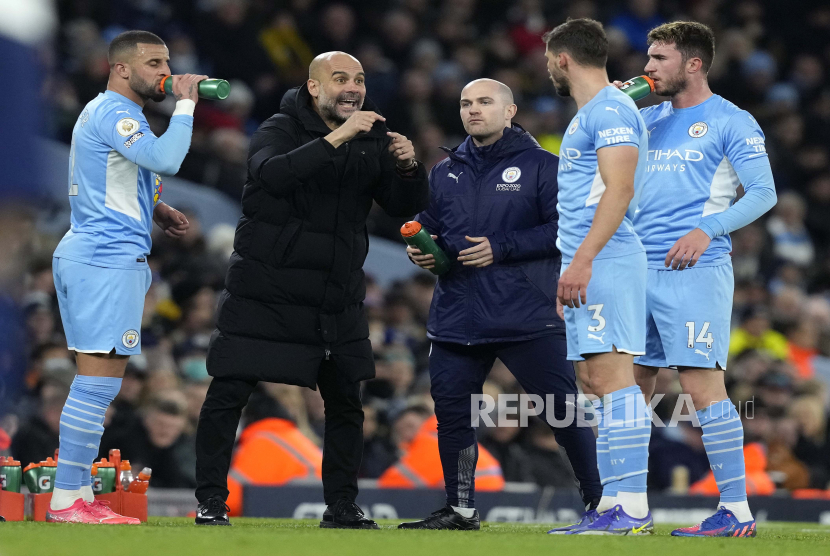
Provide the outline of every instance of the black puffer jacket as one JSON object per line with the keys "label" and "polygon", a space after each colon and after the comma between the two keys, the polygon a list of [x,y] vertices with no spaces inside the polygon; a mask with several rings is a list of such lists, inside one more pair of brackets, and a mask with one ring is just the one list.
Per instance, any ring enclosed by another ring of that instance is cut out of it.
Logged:
{"label": "black puffer jacket", "polygon": [[[384,122],[377,121],[369,133],[363,133],[336,149],[322,138],[332,132],[310,105],[311,97],[305,85],[285,93],[279,113],[265,121],[252,137],[248,165],[248,180],[243,191],[243,215],[238,225],[225,288],[220,297],[217,330],[212,338],[207,367],[211,376],[245,378],[315,387],[319,363],[328,356],[352,382],[374,377],[374,366],[363,302],[365,295],[363,265],[368,249],[367,217],[374,199],[392,216],[409,217],[425,209],[428,203],[428,179],[421,163],[413,175],[400,174],[388,149],[390,142]],[[377,110],[367,98],[362,110]]]}

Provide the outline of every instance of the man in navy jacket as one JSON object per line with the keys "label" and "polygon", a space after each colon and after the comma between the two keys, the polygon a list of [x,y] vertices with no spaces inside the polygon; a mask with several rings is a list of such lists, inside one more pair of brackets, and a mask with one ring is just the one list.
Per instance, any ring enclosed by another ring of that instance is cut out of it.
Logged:
{"label": "man in navy jacket", "polygon": [[[457,149],[447,150],[449,157],[434,166],[430,174],[430,205],[417,219],[453,261],[452,269],[438,279],[430,310],[427,336],[433,341],[430,356],[431,391],[438,420],[438,438],[448,505],[422,521],[401,524],[401,528],[444,529],[479,529],[479,517],[474,508],[474,472],[477,456],[476,434],[471,421],[471,396],[482,393],[482,385],[496,358],[505,363],[528,394],[553,395],[556,420],[565,419],[567,396],[578,394],[573,366],[566,360],[565,327],[555,308],[560,256],[556,244],[558,226],[557,179],[558,157],[542,149],[531,135],[511,121],[517,111],[510,88],[496,80],[480,79],[469,83],[461,92],[460,113],[469,136]],[[601,496],[593,431],[574,420],[570,426],[553,429],[558,443],[567,451],[588,511],[594,508]],[[422,255],[417,248],[406,248],[411,260],[425,269],[435,264],[432,255]]]}

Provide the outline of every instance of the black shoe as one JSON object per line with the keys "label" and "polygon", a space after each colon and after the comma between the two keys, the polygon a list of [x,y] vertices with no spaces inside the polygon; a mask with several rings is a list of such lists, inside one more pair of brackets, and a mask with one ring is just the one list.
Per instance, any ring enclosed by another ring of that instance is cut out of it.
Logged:
{"label": "black shoe", "polygon": [[195,520],[195,524],[200,525],[216,525],[231,526],[227,513],[230,509],[219,496],[209,497],[204,503],[199,504]]}
{"label": "black shoe", "polygon": [[480,520],[478,511],[476,510],[471,518],[467,518],[454,511],[451,506],[448,505],[432,514],[423,520],[412,522],[406,522],[399,525],[397,529],[421,529],[444,530],[480,530]]}
{"label": "black shoe", "polygon": [[323,519],[320,523],[320,528],[372,529],[380,529],[375,521],[367,518],[357,504],[347,499],[340,499],[334,504],[328,506],[323,515]]}

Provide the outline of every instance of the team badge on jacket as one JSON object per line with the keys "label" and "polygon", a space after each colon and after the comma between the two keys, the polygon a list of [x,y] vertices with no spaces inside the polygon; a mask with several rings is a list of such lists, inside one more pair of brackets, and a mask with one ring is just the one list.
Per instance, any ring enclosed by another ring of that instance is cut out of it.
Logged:
{"label": "team badge on jacket", "polygon": [[692,137],[698,138],[703,136],[707,133],[708,129],[708,125],[704,122],[698,122],[689,127],[688,133]]}
{"label": "team badge on jacket", "polygon": [[521,170],[517,167],[509,167],[503,171],[502,177],[505,182],[509,183],[513,183],[519,179],[521,175]]}
{"label": "team badge on jacket", "polygon": [[568,130],[568,134],[571,135],[576,131],[579,125],[579,119],[580,118],[576,117],[571,125]]}
{"label": "team badge on jacket", "polygon": [[126,348],[131,349],[138,345],[139,339],[139,334],[137,330],[132,329],[125,332],[122,337],[122,343]]}

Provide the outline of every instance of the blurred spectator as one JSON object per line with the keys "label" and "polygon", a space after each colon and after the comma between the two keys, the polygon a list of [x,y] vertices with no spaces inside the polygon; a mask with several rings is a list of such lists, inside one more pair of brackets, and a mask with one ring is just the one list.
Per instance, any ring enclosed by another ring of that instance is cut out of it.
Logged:
{"label": "blurred spectator", "polygon": [[113,433],[102,439],[99,455],[105,458],[110,449],[117,448],[121,450],[122,458],[130,460],[132,467],[139,470],[146,466],[152,469],[152,486],[159,488],[195,488],[195,447],[193,437],[187,434],[187,401],[183,393],[175,389],[156,393],[143,411],[142,418],[119,429],[109,426]]}
{"label": "blurred spectator", "polygon": [[641,52],[646,52],[648,47],[646,39],[649,31],[665,22],[658,12],[658,0],[629,0],[624,11],[610,21],[609,26],[613,28],[618,28],[623,31],[630,47]]}
{"label": "blurred spectator", "polygon": [[772,329],[768,311],[764,308],[752,307],[747,312],[740,327],[732,331],[729,352],[729,357],[735,357],[748,350],[758,350],[778,359],[785,359],[788,355],[788,347],[786,339],[782,334]]}
{"label": "blurred spectator", "polygon": [[243,487],[250,484],[274,486],[289,483],[296,480],[321,480],[322,451],[302,433],[290,416],[268,389],[258,387],[245,409],[245,426],[239,438],[239,442],[231,464],[228,481],[230,515],[242,515]]}
{"label": "blurred spectator", "polygon": [[363,456],[359,476],[361,478],[377,478],[391,465],[397,460],[398,454],[387,432],[388,426],[381,423],[379,411],[373,405],[365,405],[364,410],[364,420],[363,431],[364,443]]}
{"label": "blurred spectator", "polygon": [[789,409],[788,413],[796,421],[798,432],[798,439],[793,449],[794,456],[806,465],[810,476],[809,487],[821,489],[830,488],[830,430],[827,413],[822,399],[814,396],[802,396],[795,401]]}
{"label": "blurred spectator", "polygon": [[649,487],[660,491],[669,490],[679,494],[684,494],[690,485],[704,477],[709,470],[709,461],[704,448],[701,429],[691,426],[686,422],[681,422],[678,427],[653,428],[650,450],[648,483]]}
{"label": "blurred spectator", "polygon": [[130,358],[127,364],[119,393],[110,406],[111,417],[106,425],[102,440],[112,436],[111,430],[116,432],[134,427],[140,417],[138,412],[144,397],[148,371],[146,357],[139,355]]}
{"label": "blurred spectator", "polygon": [[813,262],[814,256],[814,248],[805,223],[806,205],[802,197],[794,193],[784,193],[778,196],[778,202],[773,211],[773,215],[768,220],[767,228],[773,240],[775,256],[779,259],[803,267],[809,266]]}
{"label": "blurred spectator", "polygon": [[31,417],[29,421],[21,425],[14,437],[11,446],[11,455],[24,466],[34,462],[39,462],[54,455],[55,450],[59,447],[59,424],[63,407],[69,392],[69,384],[49,380],[43,383],[40,388],[39,405],[37,413]]}
{"label": "blurred spectator", "polygon": [[[378,486],[385,488],[408,488],[427,487],[436,488],[443,485],[443,477],[438,449],[437,428],[437,418],[433,415],[422,423],[410,440],[400,445],[402,454],[398,461],[384,472],[378,480]],[[498,461],[479,442],[478,449],[478,458],[475,473],[477,491],[495,491],[504,489],[504,481]],[[412,432],[412,428],[408,424],[399,428],[401,441],[408,438]]]}

